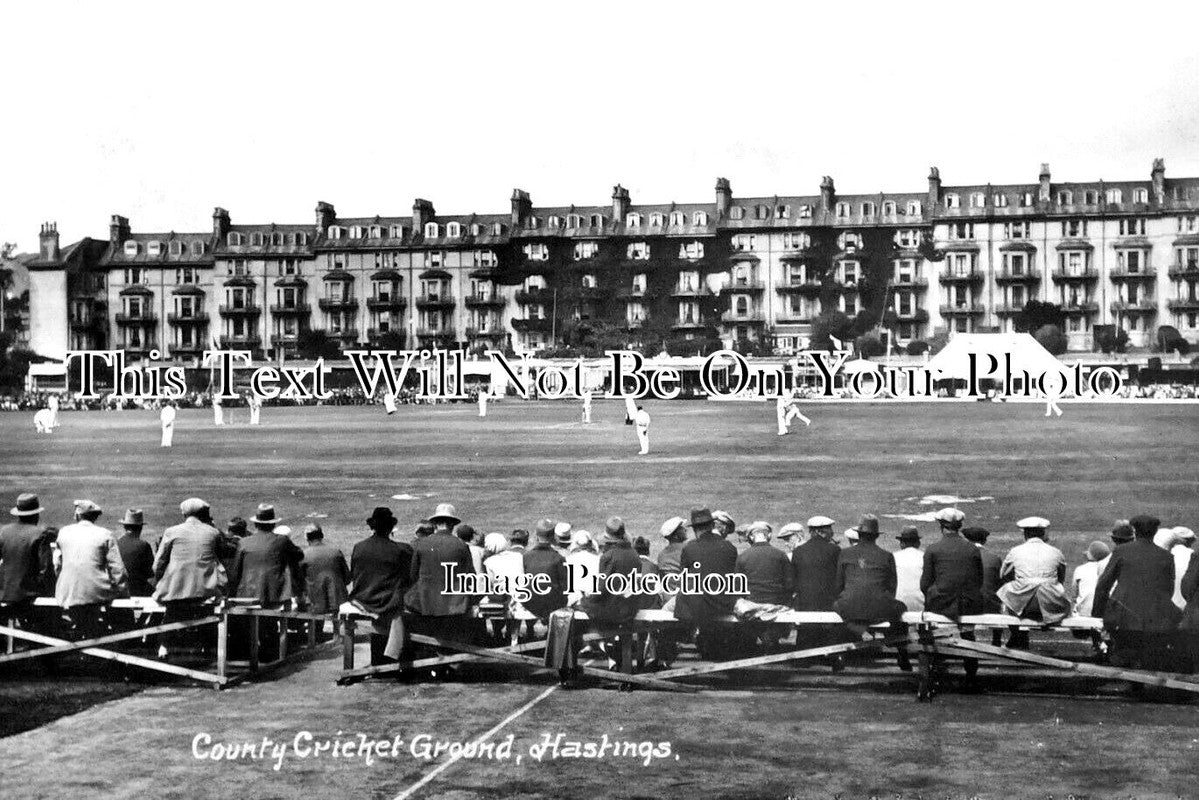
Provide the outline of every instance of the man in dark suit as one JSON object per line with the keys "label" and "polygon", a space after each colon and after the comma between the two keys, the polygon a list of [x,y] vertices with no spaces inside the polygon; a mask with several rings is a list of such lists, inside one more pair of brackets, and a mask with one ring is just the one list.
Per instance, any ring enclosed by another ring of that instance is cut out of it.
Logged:
{"label": "man in dark suit", "polygon": [[[997,591],[1000,585],[1000,571],[1003,561],[999,555],[984,547],[990,535],[987,529],[980,527],[964,527],[961,531],[962,537],[976,546],[982,559],[983,573],[983,581],[981,590],[982,600],[982,613],[1002,613],[1002,604],[998,598]],[[997,628],[992,630],[992,645],[1000,646],[1002,639],[1002,629]],[[1019,629],[1013,629],[1009,636],[1009,647],[1013,638],[1019,643],[1021,638]],[[1026,646],[1028,633],[1024,633]]]}
{"label": "man in dark suit", "polygon": [[[624,575],[632,582],[632,576],[641,574],[641,558],[633,551],[622,518],[612,516],[606,522],[604,535],[601,539],[601,555],[599,561],[599,573],[605,575]],[[641,605],[641,597],[630,592],[616,593],[610,591],[605,580],[597,594],[585,596],[580,605],[593,622],[608,626],[617,626],[630,622],[635,616]]]}
{"label": "man in dark suit", "polygon": [[794,574],[792,564],[785,553],[771,544],[771,528],[766,522],[754,522],[748,527],[749,547],[738,555],[736,570],[745,575],[749,592],[748,600],[757,603],[781,605],[789,605],[794,592]]}
{"label": "man in dark suit", "polygon": [[567,571],[565,560],[555,547],[555,522],[547,518],[537,522],[534,531],[534,546],[524,552],[524,571],[530,575],[546,575],[550,590],[544,594],[533,593],[532,597],[522,605],[545,623],[552,612],[565,606]]}
{"label": "man in dark suit", "polygon": [[469,611],[478,601],[478,595],[459,593],[448,593],[454,588],[446,584],[446,564],[454,565],[456,572],[463,575],[474,574],[474,563],[469,547],[452,533],[454,527],[461,522],[452,504],[439,504],[429,520],[434,532],[415,541],[411,573],[411,588],[408,592],[406,602],[411,614],[409,624],[412,632],[447,639],[467,640],[471,634]]}
{"label": "man in dark suit", "polygon": [[120,523],[126,532],[117,541],[118,550],[126,570],[131,597],[148,597],[154,593],[154,554],[152,546],[141,538],[141,533],[144,526],[144,517],[142,509],[128,509]]}
{"label": "man in dark suit", "polygon": [[[682,548],[680,560],[682,572],[698,575],[700,583],[708,574],[730,575],[736,572],[737,551],[735,546],[714,532],[715,520],[709,508],[692,509],[690,526],[695,532],[695,538]],[[737,597],[726,594],[708,594],[692,595],[681,593],[675,599],[675,615],[679,620],[695,624],[699,629],[696,645],[701,657],[707,659],[717,659],[727,656],[729,648],[720,646],[728,641],[723,639],[711,621],[731,613]]]}
{"label": "man in dark suit", "polygon": [[1135,536],[1133,541],[1116,547],[1096,585],[1092,615],[1103,618],[1106,629],[1112,633],[1113,643],[1111,658],[1113,665],[1163,671],[1171,669],[1170,650],[1176,639],[1175,632],[1182,613],[1173,602],[1175,568],[1173,555],[1152,543],[1160,520],[1143,514],[1129,520]]}
{"label": "man in dark suit", "polygon": [[353,547],[350,563],[350,600],[368,613],[375,615],[370,639],[371,665],[375,666],[399,659],[405,647],[405,628],[402,615],[405,593],[410,586],[413,550],[410,545],[389,539],[398,522],[388,507],[376,507],[366,522],[372,531],[371,535]]}
{"label": "man in dark suit", "polygon": [[[841,550],[833,541],[833,519],[820,515],[808,519],[809,540],[792,551],[791,561],[794,575],[795,595],[792,605],[798,611],[831,611],[837,596],[836,582],[837,566]],[[796,645],[800,650],[831,645],[847,640],[848,633],[843,625],[808,625],[797,627]],[[825,661],[836,671],[843,669],[844,662],[840,656],[834,655]]]}
{"label": "man in dark suit", "polygon": [[[963,616],[981,613],[983,609],[982,587],[984,578],[982,557],[979,549],[960,535],[965,515],[957,508],[945,508],[936,513],[935,518],[941,527],[942,539],[926,548],[920,587],[925,596],[925,611],[940,614],[955,620]],[[977,673],[978,663],[976,659],[964,659],[964,666],[968,677],[972,678]],[[967,640],[974,640],[974,630],[962,630],[961,637]]]}
{"label": "man in dark suit", "polygon": [[[232,597],[254,600],[265,609],[276,609],[291,600],[300,601],[303,597],[302,551],[285,535],[275,534],[274,529],[281,520],[272,505],[263,503],[258,506],[257,515],[250,520],[256,531],[240,542],[230,579]],[[278,657],[279,620],[264,619],[259,622],[260,655],[266,661],[273,661]],[[290,576],[290,590],[286,582]]]}
{"label": "man in dark suit", "polygon": [[47,584],[53,588],[53,567],[50,535],[39,523],[42,510],[36,494],[24,493],[18,496],[16,505],[9,512],[16,520],[0,528],[0,602],[8,605],[6,616],[20,620],[24,626],[29,623],[34,607],[34,600]]}
{"label": "man in dark suit", "polygon": [[303,582],[306,589],[307,611],[318,614],[335,614],[347,598],[347,584],[349,580],[349,568],[340,548],[326,543],[321,525],[309,524],[303,529],[307,545],[303,553]]}
{"label": "man in dark suit", "polygon": [[[907,627],[901,618],[907,607],[896,598],[898,579],[895,561],[891,554],[878,546],[877,541],[880,534],[878,517],[867,513],[854,529],[858,536],[858,543],[840,552],[838,559],[836,584],[838,596],[832,607],[843,619],[852,633],[860,637],[870,625],[886,622],[889,626],[888,636],[906,635]],[[899,667],[905,671],[912,670],[905,646],[901,645],[897,649]]]}

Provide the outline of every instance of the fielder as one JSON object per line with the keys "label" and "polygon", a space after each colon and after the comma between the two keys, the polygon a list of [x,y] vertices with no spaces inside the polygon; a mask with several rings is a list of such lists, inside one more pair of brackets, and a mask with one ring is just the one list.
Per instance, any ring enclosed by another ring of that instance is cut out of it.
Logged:
{"label": "fielder", "polygon": [[249,412],[249,423],[252,425],[259,425],[262,406],[262,402],[259,396],[252,391],[248,396],[247,401]]}
{"label": "fielder", "polygon": [[794,390],[787,390],[776,399],[776,414],[778,426],[778,435],[782,436],[788,434],[792,419],[798,418],[804,422],[806,426],[810,426],[811,420],[801,413],[798,408],[796,396]]}
{"label": "fielder", "polygon": [[35,429],[36,433],[52,433],[53,427],[55,426],[54,413],[50,408],[41,409],[35,413],[34,418]]}
{"label": "fielder", "polygon": [[174,428],[174,424],[176,417],[176,407],[171,403],[165,403],[160,410],[160,420],[162,433],[161,446],[168,448],[172,446]]}
{"label": "fielder", "polygon": [[52,414],[52,427],[58,427],[59,425],[58,415],[59,409],[59,400],[57,395],[51,394],[48,401],[48,407]]}
{"label": "fielder", "polygon": [[640,455],[645,455],[649,453],[649,438],[648,431],[650,423],[650,415],[646,412],[642,406],[638,406],[634,418],[638,439],[640,443]]}
{"label": "fielder", "polygon": [[213,394],[212,403],[214,418],[214,425],[221,426],[225,424],[222,402],[219,392]]}
{"label": "fielder", "polygon": [[487,414],[488,397],[489,391],[481,389],[478,393],[477,402],[478,402],[479,414],[479,418],[485,418]]}
{"label": "fielder", "polygon": [[592,398],[592,392],[590,389],[586,389],[583,393],[582,422],[586,424],[591,424]]}
{"label": "fielder", "polygon": [[387,415],[391,415],[395,413],[397,409],[396,398],[391,392],[386,392],[383,398],[383,401]]}

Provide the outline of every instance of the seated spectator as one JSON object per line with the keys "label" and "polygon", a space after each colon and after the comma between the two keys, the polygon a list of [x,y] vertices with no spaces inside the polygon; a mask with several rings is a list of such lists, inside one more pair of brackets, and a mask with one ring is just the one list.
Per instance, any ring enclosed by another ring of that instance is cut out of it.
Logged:
{"label": "seated spectator", "polygon": [[[1037,620],[1047,624],[1056,624],[1070,613],[1070,603],[1065,587],[1066,563],[1063,553],[1045,541],[1045,532],[1050,523],[1042,517],[1028,517],[1016,523],[1023,531],[1025,542],[1009,551],[1000,570],[1001,585],[997,593],[1006,612],[1023,618]],[[1013,630],[1006,646],[1013,648],[1026,648],[1028,644],[1028,631]]]}
{"label": "seated spectator", "polygon": [[304,586],[307,592],[307,611],[317,614],[334,614],[348,598],[349,568],[340,548],[326,543],[321,525],[309,524],[303,529],[307,545],[303,553]]}

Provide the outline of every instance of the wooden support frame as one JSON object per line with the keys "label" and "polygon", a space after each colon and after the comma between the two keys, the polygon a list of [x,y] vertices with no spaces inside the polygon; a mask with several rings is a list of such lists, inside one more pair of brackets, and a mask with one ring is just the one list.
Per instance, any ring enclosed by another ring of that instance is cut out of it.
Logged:
{"label": "wooden support frame", "polygon": [[[221,623],[221,617],[212,616],[206,618],[169,623],[75,642],[64,640],[57,640],[65,643],[41,648],[15,652],[0,656],[0,665],[26,660],[39,658],[86,650],[107,645],[175,631]],[[37,641],[25,635],[28,631],[8,626],[0,626],[0,633],[15,638],[24,638],[30,641]]]}

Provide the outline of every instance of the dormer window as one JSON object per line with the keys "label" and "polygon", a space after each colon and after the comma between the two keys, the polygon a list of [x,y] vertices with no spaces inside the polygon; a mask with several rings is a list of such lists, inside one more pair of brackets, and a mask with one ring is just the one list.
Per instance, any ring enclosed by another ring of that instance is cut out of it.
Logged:
{"label": "dormer window", "polygon": [[470,232],[470,236],[475,237],[480,236],[483,230],[483,226],[478,223],[472,223],[469,228]]}
{"label": "dormer window", "polygon": [[681,212],[675,211],[670,213],[669,222],[670,226],[683,226],[685,223],[685,215]]}
{"label": "dormer window", "polygon": [[1034,205],[1034,197],[1032,192],[1025,191],[1021,196],[1021,201],[1020,203],[1021,207],[1029,208]]}
{"label": "dormer window", "polygon": [[[567,229],[577,229],[582,227],[582,219],[581,215],[575,214],[569,214],[567,217]],[[552,222],[551,223],[551,227],[553,227]]]}
{"label": "dormer window", "polygon": [[305,246],[307,242],[307,237],[306,233],[302,232],[298,232],[293,235],[293,244],[300,246]]}
{"label": "dormer window", "polygon": [[955,194],[947,194],[944,201],[946,209],[955,209],[960,208],[961,199],[959,195]]}
{"label": "dormer window", "polygon": [[733,206],[730,210],[730,218],[733,220],[742,220],[744,217],[744,208],[739,206]]}
{"label": "dormer window", "polygon": [[1107,204],[1118,204],[1122,203],[1122,191],[1119,189],[1109,189],[1105,191]]}
{"label": "dormer window", "polygon": [[836,203],[835,211],[837,218],[848,218],[850,215],[850,204],[843,202]]}
{"label": "dormer window", "polygon": [[494,236],[501,236],[504,231],[504,227],[502,223],[497,222],[492,224],[491,229],[491,234]]}
{"label": "dormer window", "polygon": [[271,246],[284,246],[284,234],[280,232],[273,232],[271,235]]}
{"label": "dormer window", "polygon": [[799,206],[798,215],[801,218],[806,219],[810,219],[812,216],[812,206],[804,204]]}
{"label": "dormer window", "polygon": [[461,224],[457,222],[451,222],[447,224],[446,235],[450,238],[460,238],[462,234]]}
{"label": "dormer window", "polygon": [[541,221],[539,217],[535,216],[529,216],[526,222],[526,227],[529,229],[537,229],[540,225]]}
{"label": "dormer window", "polygon": [[556,230],[560,229],[562,225],[562,221],[560,217],[556,215],[553,215],[549,217],[548,216],[547,225],[550,230]]}
{"label": "dormer window", "polygon": [[149,256],[158,257],[162,255],[162,244],[158,241],[151,241],[147,243],[147,253]]}
{"label": "dormer window", "polygon": [[760,204],[755,206],[755,219],[762,220],[768,219],[770,214],[769,207]]}
{"label": "dormer window", "polygon": [[255,232],[251,234],[251,238],[250,240],[251,246],[262,246],[263,242],[263,236],[261,232]]}
{"label": "dormer window", "polygon": [[641,214],[633,212],[626,215],[626,227],[637,228],[641,226],[642,222]]}
{"label": "dormer window", "polygon": [[202,242],[193,242],[191,246],[191,254],[194,256],[201,256],[205,254],[206,250],[206,245]]}
{"label": "dormer window", "polygon": [[335,225],[328,227],[328,239],[339,240],[344,237],[344,228],[340,226]]}
{"label": "dormer window", "polygon": [[404,228],[400,225],[390,225],[388,233],[389,238],[398,239],[402,239],[404,236]]}
{"label": "dormer window", "polygon": [[692,224],[695,226],[708,226],[708,215],[702,211],[693,212],[692,219]]}
{"label": "dormer window", "polygon": [[137,256],[139,252],[139,244],[135,241],[131,240],[124,243],[123,251],[125,256]]}
{"label": "dormer window", "polygon": [[243,242],[242,235],[237,232],[229,232],[227,235],[227,246],[241,246]]}
{"label": "dormer window", "polygon": [[976,192],[970,194],[970,208],[985,208],[985,195],[980,192]]}
{"label": "dormer window", "polygon": [[1084,204],[1089,205],[1098,205],[1099,194],[1098,191],[1092,190],[1087,190],[1084,195]]}
{"label": "dormer window", "polygon": [[372,225],[369,229],[369,237],[373,239],[378,239],[383,237],[382,227],[379,225]]}
{"label": "dormer window", "polygon": [[892,201],[884,201],[882,208],[882,214],[888,217],[895,216],[896,212],[896,204]]}
{"label": "dormer window", "polygon": [[1057,195],[1057,201],[1058,205],[1073,205],[1073,195],[1071,191],[1067,190],[1060,190]]}
{"label": "dormer window", "polygon": [[600,214],[593,214],[590,218],[590,225],[594,228],[603,228],[605,224],[605,218]]}
{"label": "dormer window", "polygon": [[440,234],[439,225],[435,222],[430,222],[425,224],[424,229],[424,238],[438,238]]}
{"label": "dormer window", "polygon": [[787,205],[778,205],[775,209],[775,217],[779,219],[786,219],[790,218],[790,207]]}
{"label": "dormer window", "polygon": [[1000,193],[994,193],[992,200],[994,206],[1000,208],[1007,207],[1009,203],[1007,195]]}
{"label": "dormer window", "polygon": [[183,243],[178,240],[172,240],[169,244],[169,254],[173,256],[179,256],[183,254]]}
{"label": "dormer window", "polygon": [[906,216],[920,216],[922,213],[922,204],[918,201],[909,201],[906,205]]}
{"label": "dormer window", "polygon": [[655,212],[650,214],[649,219],[649,225],[652,227],[663,227],[664,217],[660,212]]}
{"label": "dormer window", "polygon": [[861,204],[861,215],[864,217],[872,217],[875,213],[875,206],[873,202],[865,202]]}
{"label": "dormer window", "polygon": [[1144,188],[1133,189],[1133,202],[1139,204],[1148,204],[1148,191]]}

